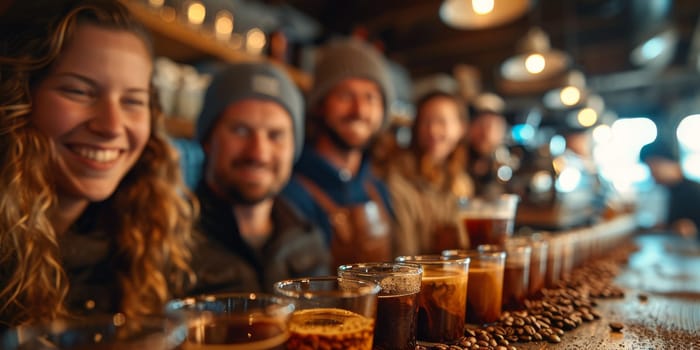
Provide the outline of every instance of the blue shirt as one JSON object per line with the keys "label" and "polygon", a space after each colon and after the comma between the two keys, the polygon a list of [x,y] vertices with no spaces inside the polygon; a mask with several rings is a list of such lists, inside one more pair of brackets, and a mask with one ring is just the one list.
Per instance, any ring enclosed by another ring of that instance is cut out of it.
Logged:
{"label": "blue shirt", "polygon": [[347,206],[365,203],[371,200],[365,186],[366,182],[373,184],[382,198],[385,207],[389,215],[393,218],[394,214],[391,206],[389,194],[385,184],[372,173],[369,157],[365,154],[357,174],[353,177],[345,171],[337,168],[320,155],[311,147],[306,145],[295,167],[292,178],[283,191],[282,196],[286,198],[311,221],[315,223],[322,229],[326,243],[330,245],[333,230],[327,214],[300,182],[298,176],[304,176],[320,188],[339,206]]}

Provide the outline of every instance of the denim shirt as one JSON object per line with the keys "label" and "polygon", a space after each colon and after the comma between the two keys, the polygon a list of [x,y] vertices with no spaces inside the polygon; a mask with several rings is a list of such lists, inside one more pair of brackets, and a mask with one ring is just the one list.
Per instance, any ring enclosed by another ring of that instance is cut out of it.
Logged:
{"label": "denim shirt", "polygon": [[282,196],[291,202],[310,220],[320,226],[323,232],[326,244],[330,246],[332,231],[331,224],[325,212],[300,182],[297,176],[304,176],[313,182],[319,187],[339,206],[344,206],[364,203],[371,200],[364,184],[368,181],[372,183],[378,191],[390,216],[395,218],[388,191],[385,184],[373,174],[368,156],[364,156],[358,173],[353,177],[345,171],[337,168],[320,155],[310,146],[306,145],[295,167],[293,177],[282,192]]}

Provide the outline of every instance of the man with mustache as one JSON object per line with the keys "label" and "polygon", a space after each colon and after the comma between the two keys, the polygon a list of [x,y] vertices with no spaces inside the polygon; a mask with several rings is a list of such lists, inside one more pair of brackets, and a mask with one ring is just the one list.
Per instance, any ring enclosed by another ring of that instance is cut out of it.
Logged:
{"label": "man with mustache", "polygon": [[278,194],[289,180],[294,162],[301,152],[304,130],[303,99],[299,90],[284,72],[268,63],[246,63],[229,66],[216,75],[206,94],[203,109],[196,123],[196,135],[205,153],[203,176],[196,190],[201,206],[200,228],[207,238],[195,251],[194,264],[198,282],[192,293],[223,291],[271,291],[274,282],[289,278],[327,274],[328,255],[319,230],[301,216],[293,206]]}
{"label": "man with mustache", "polygon": [[389,72],[383,57],[374,49],[365,43],[354,39],[333,41],[318,50],[314,73],[314,82],[307,101],[309,116],[307,144],[295,169],[295,174],[283,193],[288,198],[313,221],[320,224],[333,257],[332,269],[340,264],[365,261],[383,261],[392,259],[392,236],[393,216],[386,187],[371,171],[368,148],[387,121],[388,111],[393,95]]}

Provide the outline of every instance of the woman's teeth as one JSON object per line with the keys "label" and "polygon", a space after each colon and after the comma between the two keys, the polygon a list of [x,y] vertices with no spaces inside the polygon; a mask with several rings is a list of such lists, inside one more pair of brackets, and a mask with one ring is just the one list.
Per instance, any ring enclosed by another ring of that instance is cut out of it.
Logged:
{"label": "woman's teeth", "polygon": [[98,162],[109,162],[115,160],[119,156],[120,150],[110,150],[90,148],[80,147],[74,148],[74,152],[85,158]]}

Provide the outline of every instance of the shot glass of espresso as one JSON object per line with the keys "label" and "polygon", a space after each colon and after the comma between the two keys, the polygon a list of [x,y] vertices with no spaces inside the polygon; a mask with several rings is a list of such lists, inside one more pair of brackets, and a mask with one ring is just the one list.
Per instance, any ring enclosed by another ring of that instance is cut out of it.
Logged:
{"label": "shot glass of espresso", "polygon": [[274,284],[275,294],[293,299],[296,309],[292,316],[289,329],[290,335],[286,349],[290,350],[305,349],[349,349],[372,350],[375,321],[377,310],[377,296],[381,287],[372,281],[340,277],[324,277],[304,278],[279,281]]}
{"label": "shot glass of espresso", "polygon": [[188,320],[187,325],[187,334],[180,350],[214,350],[218,349],[237,350],[280,350],[285,349],[285,345],[289,335],[289,321],[294,309],[293,301],[286,298],[260,293],[230,293],[204,295],[170,301],[166,306],[168,310],[180,311],[185,314]]}
{"label": "shot glass of espresso", "polygon": [[381,288],[378,295],[377,314],[374,335],[374,342],[373,349],[378,350],[414,350],[416,346],[416,330],[418,310],[418,295],[420,291],[423,272],[421,265],[405,263],[361,263],[349,265],[341,265],[338,269],[339,277],[370,280],[378,284]]}
{"label": "shot glass of espresso", "polygon": [[417,339],[421,341],[445,343],[454,343],[464,335],[465,316],[470,259],[466,257],[445,257],[438,255],[422,255],[420,256],[401,256],[396,258],[396,262],[408,262],[422,265],[423,275],[418,300],[418,310]]}
{"label": "shot glass of espresso", "polygon": [[176,313],[154,316],[130,317],[120,313],[85,316],[87,317],[58,319],[46,323],[30,326],[24,326],[11,329],[2,334],[0,338],[0,348],[7,350],[80,350],[85,349],[98,350],[105,349],[116,350],[139,349],[170,350],[176,349],[182,341],[186,333],[186,318]]}
{"label": "shot glass of espresso", "polygon": [[507,254],[503,251],[497,251],[489,252],[474,250],[447,250],[442,252],[443,256],[455,258],[470,258],[469,275],[469,283],[467,291],[466,316],[467,323],[483,325],[497,321],[500,317],[502,309],[502,299],[504,276],[505,258]]}

